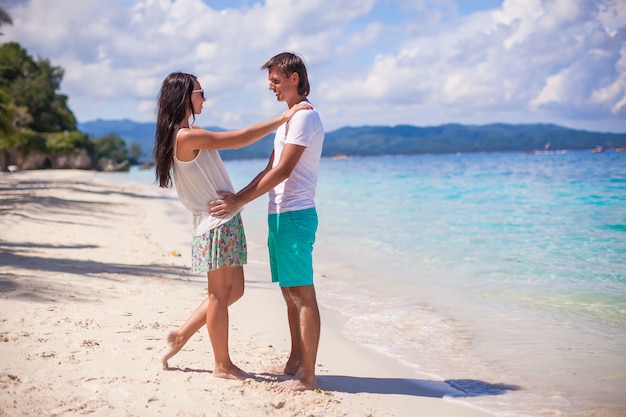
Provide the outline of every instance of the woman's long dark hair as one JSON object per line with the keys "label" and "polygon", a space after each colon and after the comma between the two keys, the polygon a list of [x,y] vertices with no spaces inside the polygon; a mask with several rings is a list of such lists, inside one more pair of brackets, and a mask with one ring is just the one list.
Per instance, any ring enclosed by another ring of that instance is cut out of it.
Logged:
{"label": "woman's long dark hair", "polygon": [[181,123],[186,118],[189,108],[194,119],[195,119],[191,97],[197,79],[194,75],[176,72],[167,76],[163,82],[158,99],[157,120],[155,138],[154,155],[156,174],[156,180],[163,189],[172,185],[171,170],[173,162],[175,138]]}

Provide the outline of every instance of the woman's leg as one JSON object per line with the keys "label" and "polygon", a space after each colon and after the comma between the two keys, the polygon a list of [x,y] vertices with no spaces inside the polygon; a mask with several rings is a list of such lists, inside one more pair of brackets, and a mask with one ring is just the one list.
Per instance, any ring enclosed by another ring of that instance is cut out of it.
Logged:
{"label": "woman's leg", "polygon": [[[209,302],[208,295],[195,310],[180,329],[170,332],[167,339],[169,347],[162,360],[163,370],[169,369],[168,360],[182,349],[188,340],[202,327],[207,323],[207,313]],[[236,267],[234,272],[235,276],[232,285],[231,291],[229,292],[228,307],[243,296],[244,290],[243,267]]]}
{"label": "woman's leg", "polygon": [[168,360],[182,349],[191,336],[197,332],[200,328],[206,324],[206,313],[210,299],[206,297],[191,315],[183,326],[179,329],[169,333],[167,340],[169,346],[168,350],[162,359],[163,370],[169,369]]}
{"label": "woman's leg", "polygon": [[231,379],[244,379],[248,377],[246,373],[232,363],[229,353],[228,341],[229,327],[229,316],[228,311],[229,301],[239,299],[243,294],[243,267],[235,267],[233,268],[223,268],[208,272],[208,284],[209,300],[206,315],[206,323],[214,353],[215,366],[213,373],[215,377]]}

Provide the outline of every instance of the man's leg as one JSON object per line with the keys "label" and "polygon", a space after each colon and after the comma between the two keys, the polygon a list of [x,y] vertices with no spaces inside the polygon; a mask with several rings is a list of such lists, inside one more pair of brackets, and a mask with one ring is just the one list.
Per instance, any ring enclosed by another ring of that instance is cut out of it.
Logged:
{"label": "man's leg", "polygon": [[276,368],[277,373],[283,373],[289,375],[296,375],[301,363],[302,353],[302,344],[300,326],[300,312],[295,300],[288,288],[281,288],[282,293],[286,303],[291,342],[291,350],[287,363]]}
{"label": "man's leg", "polygon": [[[316,389],[317,385],[315,373],[315,367],[320,335],[320,330],[321,324],[318,306],[314,286],[303,286],[283,288],[283,292],[288,294],[289,298],[296,307],[297,320],[290,317],[290,329],[292,337],[292,355],[290,361],[294,355],[294,347],[300,351],[299,357],[300,361],[300,365],[295,375],[297,380],[285,381],[279,385],[279,390],[284,391],[294,390],[299,391]],[[292,322],[299,322],[296,328],[292,329]],[[289,300],[288,303],[288,312],[289,310]]]}

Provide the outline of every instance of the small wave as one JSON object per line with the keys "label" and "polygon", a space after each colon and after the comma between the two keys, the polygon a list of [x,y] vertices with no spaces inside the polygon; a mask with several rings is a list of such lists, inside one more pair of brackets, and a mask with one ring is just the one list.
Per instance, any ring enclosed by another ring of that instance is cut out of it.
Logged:
{"label": "small wave", "polygon": [[626,232],[626,224],[610,224],[602,226],[604,229],[609,230],[615,231]]}
{"label": "small wave", "polygon": [[481,380],[463,379],[453,379],[444,381],[454,388],[466,394],[464,395],[469,397],[482,396],[488,396],[501,395],[506,393],[509,391],[517,391],[523,389],[516,385],[500,383],[489,383]]}

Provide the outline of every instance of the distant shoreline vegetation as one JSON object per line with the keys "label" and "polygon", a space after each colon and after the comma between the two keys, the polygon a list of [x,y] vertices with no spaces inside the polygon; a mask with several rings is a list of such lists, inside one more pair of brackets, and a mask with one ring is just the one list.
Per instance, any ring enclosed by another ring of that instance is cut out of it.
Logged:
{"label": "distant shoreline vegetation", "polygon": [[[14,42],[0,43],[0,171],[9,171],[52,168],[67,169],[127,170],[129,165],[136,162],[141,150],[132,144],[128,146],[118,135],[108,134],[98,138],[91,137],[77,129],[77,120],[68,105],[69,97],[58,92],[64,75],[63,68],[51,64],[48,59],[31,57],[25,48]],[[12,23],[11,19],[0,6],[0,23]]]}
{"label": "distant shoreline vegetation", "polygon": [[[431,154],[487,152],[526,152],[533,153],[556,152],[564,150],[584,150],[595,151],[626,148],[626,134],[594,132],[572,129],[552,124],[511,124],[497,123],[484,125],[447,124],[429,127],[419,127],[410,125],[345,127],[326,133],[323,156],[332,157],[337,155],[354,156],[368,156],[402,154]],[[125,142],[138,145],[142,151],[142,156],[151,157],[154,138],[155,123],[142,123],[129,120],[98,120],[78,124],[78,129],[94,137],[98,137],[113,133],[120,136]],[[223,151],[219,152],[224,159],[242,159],[267,158],[273,149],[272,134],[260,141],[243,149]],[[207,129],[219,131],[224,129],[217,127],[207,127]]]}
{"label": "distant shoreline vegetation", "polygon": [[[69,97],[58,92],[64,75],[63,68],[51,64],[48,59],[31,57],[26,50],[16,42],[8,42],[0,45],[0,150],[0,171],[55,168],[94,169],[106,171],[128,170],[131,164],[151,164],[155,127],[155,123],[140,123],[129,120],[97,120],[79,124],[68,105]],[[626,134],[604,133],[571,129],[551,124],[532,124],[520,125],[496,123],[482,126],[447,124],[431,127],[418,127],[409,125],[345,127],[326,133],[323,156],[343,158],[358,156],[493,152],[527,152],[538,153],[588,149],[599,153],[607,149],[626,150]],[[243,149],[220,152],[224,159],[268,158],[273,148],[272,134],[260,141]],[[6,14],[3,23],[13,24]],[[222,131],[220,127],[206,127],[210,130]]]}

